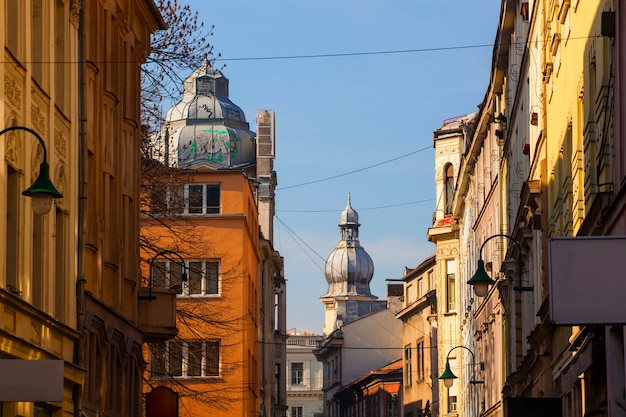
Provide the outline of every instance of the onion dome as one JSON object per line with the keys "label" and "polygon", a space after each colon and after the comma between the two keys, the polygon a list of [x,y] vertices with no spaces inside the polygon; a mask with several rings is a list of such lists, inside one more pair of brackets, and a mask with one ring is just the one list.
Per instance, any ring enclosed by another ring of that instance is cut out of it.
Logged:
{"label": "onion dome", "polygon": [[255,133],[250,131],[243,110],[229,99],[229,81],[222,73],[205,60],[200,68],[193,72],[184,82],[184,95],[182,100],[168,111],[166,117],[166,127],[164,135],[167,142],[168,158],[171,164],[183,168],[197,168],[206,165],[217,168],[234,168],[253,164],[256,160],[256,148]]}
{"label": "onion dome", "polygon": [[360,244],[358,237],[358,230],[360,225],[358,221],[358,213],[351,207],[350,195],[348,195],[348,203],[340,217],[340,240],[337,246],[327,259],[325,265],[325,276],[328,283],[328,293],[324,296],[337,296],[354,295],[372,297],[369,285],[373,277],[374,267],[372,259]]}

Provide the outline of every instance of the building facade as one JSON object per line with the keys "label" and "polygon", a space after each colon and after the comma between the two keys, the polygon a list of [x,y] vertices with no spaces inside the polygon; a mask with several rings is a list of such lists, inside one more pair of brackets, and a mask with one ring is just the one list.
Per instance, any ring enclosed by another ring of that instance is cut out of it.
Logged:
{"label": "building facade", "polygon": [[[456,364],[440,350],[440,373],[448,364],[456,377],[453,388],[458,394],[456,408],[446,412],[467,415],[520,415],[521,410],[531,415],[577,416],[590,415],[623,416],[624,360],[623,321],[571,315],[564,318],[558,307],[568,302],[557,281],[564,264],[555,261],[561,242],[570,242],[587,251],[571,252],[569,262],[576,264],[599,245],[612,245],[616,236],[624,236],[623,185],[622,95],[618,91],[623,87],[624,7],[620,1],[533,1],[503,0],[495,39],[490,81],[483,101],[465,132],[464,145],[458,148],[458,169],[453,170],[454,187],[449,221],[437,216],[428,236],[439,245],[446,236],[457,239],[460,279],[458,331],[450,334],[466,354],[461,358],[473,365],[470,370]],[[614,259],[599,262],[596,277],[581,276],[575,269],[568,274],[569,292],[591,295],[594,288],[606,288],[605,297],[621,285],[608,270],[621,267]],[[598,311],[622,311],[619,303],[604,305]],[[436,151],[435,162],[440,179],[448,177],[439,170],[441,155]],[[446,202],[445,187],[437,186],[437,195]],[[448,224],[457,225],[453,234],[441,233]],[[576,301],[577,310],[590,312],[584,302]],[[479,292],[477,280],[490,283]],[[442,127],[435,136],[435,150],[441,135]],[[445,331],[439,322],[439,333]]]}
{"label": "building facade", "polygon": [[313,352],[320,347],[323,340],[323,336],[296,329],[289,329],[287,343],[287,368],[288,372],[287,389],[287,401],[288,409],[287,416],[292,417],[320,417],[323,412],[323,394],[322,390],[323,374],[323,368],[321,363],[317,361]]}
{"label": "building facade", "polygon": [[[165,24],[152,0],[113,1],[105,5],[99,2],[5,0],[0,2],[1,40],[3,47],[1,105],[2,129],[16,125],[31,131],[13,130],[3,134],[4,144],[1,149],[6,165],[1,187],[3,204],[0,229],[6,238],[0,262],[5,271],[0,282],[2,316],[0,356],[5,359],[62,361],[62,398],[52,401],[44,398],[21,401],[2,400],[2,415],[118,415],[137,416],[141,414],[142,354],[143,333],[139,324],[137,294],[139,280],[138,231],[140,105],[140,71],[149,51],[150,34]],[[47,162],[52,182],[63,195],[54,202],[50,215],[32,214],[31,201],[21,194],[37,175],[40,162]]]}
{"label": "building facade", "polygon": [[402,308],[396,316],[402,321],[402,343],[403,348],[402,367],[403,382],[402,387],[403,415],[407,417],[436,416],[439,410],[437,362],[438,343],[437,328],[437,308],[435,271],[436,267],[435,256],[432,256],[413,269],[406,268],[402,280],[404,284],[404,294]]}
{"label": "building facade", "polygon": [[151,343],[149,349],[149,390],[167,386],[178,395],[180,408],[186,415],[285,416],[287,406],[286,399],[285,313],[286,292],[282,258],[272,245],[275,175],[273,168],[273,112],[262,111],[257,119],[259,138],[250,130],[243,111],[228,99],[229,81],[206,61],[184,81],[184,99],[168,111],[161,136],[154,143],[155,161],[158,175],[146,179],[148,214],[142,221],[146,283],[155,288],[175,288],[179,293],[177,300],[177,337],[168,341]]}
{"label": "building facade", "polygon": [[372,370],[367,374],[340,389],[337,394],[343,416],[358,417],[398,417],[404,415],[402,405],[402,359],[380,368]]}
{"label": "building facade", "polygon": [[340,233],[339,243],[327,258],[325,266],[325,275],[328,286],[328,292],[320,298],[324,306],[325,312],[324,341],[314,353],[317,359],[323,363],[324,416],[337,417],[345,413],[336,395],[340,388],[352,382],[370,370],[390,364],[401,357],[402,328],[401,323],[395,316],[399,308],[402,295],[402,285],[392,284],[388,286],[387,301],[380,301],[371,293],[369,285],[373,277],[374,267],[372,260],[360,243],[358,235],[360,226],[358,213],[352,207],[349,195],[347,206],[341,214],[339,223]]}
{"label": "building facade", "polygon": [[[460,331],[463,312],[461,307],[462,281],[459,277],[459,264],[462,253],[460,249],[459,236],[460,223],[453,215],[455,190],[460,176],[460,157],[467,144],[466,138],[474,120],[474,116],[463,116],[446,120],[442,126],[434,132],[435,166],[435,185],[437,205],[433,217],[433,226],[427,230],[427,239],[435,244],[435,287],[437,291],[437,370],[438,374],[445,368],[447,353],[463,343]],[[464,391],[459,389],[458,385],[448,388],[441,384],[437,384],[438,408],[441,415],[459,413],[459,401],[464,395]],[[452,365],[456,365],[454,357]]]}

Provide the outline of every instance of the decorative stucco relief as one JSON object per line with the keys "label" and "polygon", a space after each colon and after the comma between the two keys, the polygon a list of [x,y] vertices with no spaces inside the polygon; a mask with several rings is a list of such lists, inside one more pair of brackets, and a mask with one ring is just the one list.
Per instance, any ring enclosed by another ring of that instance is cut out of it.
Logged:
{"label": "decorative stucco relief", "polygon": [[31,181],[35,180],[39,174],[39,167],[43,160],[43,150],[42,145],[38,143],[34,149],[32,156],[31,171]]}
{"label": "decorative stucco relief", "polygon": [[[65,196],[67,188],[67,182],[66,167],[64,163],[60,163],[56,172],[54,176],[54,180],[53,182],[59,191]],[[61,198],[59,199],[55,199],[55,204],[62,209],[67,209],[64,204],[65,199]]]}
{"label": "decorative stucco relief", "polygon": [[44,113],[40,107],[32,103],[31,108],[31,119],[33,127],[39,132],[45,132],[46,123],[46,119]]}
{"label": "decorative stucco relief", "polygon": [[81,0],[71,0],[70,7],[70,21],[72,25],[76,28],[80,27],[79,26],[80,20]]}
{"label": "decorative stucco relief", "polygon": [[442,146],[440,145],[436,147],[436,155],[444,155],[453,154],[458,156],[460,152],[459,149],[459,145],[457,144],[453,144],[455,145],[450,145]]}
{"label": "decorative stucco relief", "polygon": [[55,128],[54,133],[54,146],[56,151],[62,158],[66,159],[67,145],[67,141],[65,133],[60,130]]}
{"label": "decorative stucco relief", "polygon": [[20,109],[20,105],[22,96],[22,91],[20,88],[18,83],[7,75],[5,75],[4,85],[5,89],[5,96],[9,105],[18,110]]}
{"label": "decorative stucco relief", "polygon": [[458,256],[459,251],[457,245],[453,244],[448,244],[444,245],[437,245],[436,255],[437,259],[442,258],[450,258]]}
{"label": "decorative stucco relief", "polygon": [[12,167],[16,169],[20,166],[18,159],[22,149],[21,145],[21,141],[18,140],[16,131],[10,131],[5,134],[6,135],[5,146],[5,159]]}

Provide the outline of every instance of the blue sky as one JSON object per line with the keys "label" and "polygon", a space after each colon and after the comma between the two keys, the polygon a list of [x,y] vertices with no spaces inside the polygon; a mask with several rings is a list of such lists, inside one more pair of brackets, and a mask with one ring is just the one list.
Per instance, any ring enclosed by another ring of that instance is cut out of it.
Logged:
{"label": "blue sky", "polygon": [[[425,238],[435,207],[433,133],[447,118],[475,112],[487,88],[500,5],[500,0],[461,1],[457,0],[237,0],[215,1],[197,0],[189,2],[208,27],[215,25],[212,43],[223,59],[215,63],[230,81],[230,99],[244,110],[252,131],[258,109],[273,109],[276,113],[276,169],[278,180],[274,245],[284,258],[288,292],[288,326],[322,334],[324,311],[319,299],[328,289],[323,272],[324,262],[339,241],[339,217],[351,193],[352,206],[360,216],[360,243],[374,260],[375,272],[371,285],[372,293],[382,299],[386,298],[386,279],[401,279],[405,266],[412,268],[434,253],[434,246]],[[346,56],[274,59],[266,58],[345,54]]]}

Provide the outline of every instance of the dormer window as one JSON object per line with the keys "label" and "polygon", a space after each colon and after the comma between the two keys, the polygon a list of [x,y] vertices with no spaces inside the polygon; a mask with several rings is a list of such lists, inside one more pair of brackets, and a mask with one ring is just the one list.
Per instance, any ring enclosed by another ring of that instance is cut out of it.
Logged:
{"label": "dormer window", "polygon": [[197,78],[196,83],[196,94],[198,95],[209,96],[215,94],[215,80],[208,76],[202,76]]}

